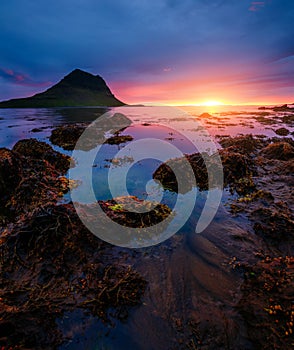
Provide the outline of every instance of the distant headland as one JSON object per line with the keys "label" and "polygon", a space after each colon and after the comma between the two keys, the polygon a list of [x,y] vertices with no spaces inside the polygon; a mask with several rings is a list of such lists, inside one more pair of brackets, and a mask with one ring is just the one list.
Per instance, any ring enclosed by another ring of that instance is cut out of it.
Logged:
{"label": "distant headland", "polygon": [[31,97],[14,99],[0,102],[0,108],[31,108],[64,107],[91,106],[106,106],[113,107],[126,105],[124,103],[116,98],[107,85],[103,78],[98,75],[94,75],[79,69],[75,69],[56,84],[45,91],[37,94]]}

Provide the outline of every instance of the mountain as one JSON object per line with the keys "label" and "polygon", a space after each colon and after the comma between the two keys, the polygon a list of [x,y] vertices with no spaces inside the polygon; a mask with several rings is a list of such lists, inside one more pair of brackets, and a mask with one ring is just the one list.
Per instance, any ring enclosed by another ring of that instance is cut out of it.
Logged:
{"label": "mountain", "polygon": [[113,94],[102,77],[88,73],[79,69],[76,69],[66,76],[59,82],[44,92],[35,95],[31,97],[14,99],[0,102],[0,108],[25,108],[58,107],[87,106],[121,106],[125,104],[117,99]]}

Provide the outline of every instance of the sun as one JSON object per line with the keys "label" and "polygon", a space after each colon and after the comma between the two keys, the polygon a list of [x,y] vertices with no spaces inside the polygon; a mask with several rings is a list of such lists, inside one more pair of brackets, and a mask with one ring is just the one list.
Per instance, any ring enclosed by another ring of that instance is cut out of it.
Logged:
{"label": "sun", "polygon": [[223,105],[223,103],[219,101],[213,100],[209,100],[204,102],[200,105],[207,106],[214,106]]}

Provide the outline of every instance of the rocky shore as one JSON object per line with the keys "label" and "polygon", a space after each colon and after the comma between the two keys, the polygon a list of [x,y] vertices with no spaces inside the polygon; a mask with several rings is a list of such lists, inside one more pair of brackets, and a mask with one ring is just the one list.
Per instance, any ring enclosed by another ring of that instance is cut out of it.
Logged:
{"label": "rocky shore", "polygon": [[117,319],[125,319],[128,314],[128,308],[139,304],[147,282],[128,264],[123,261],[113,247],[100,240],[87,230],[80,221],[71,203],[62,205],[58,200],[69,190],[69,182],[64,175],[70,166],[70,158],[55,151],[48,144],[32,139],[20,140],[12,149],[0,149],[1,228],[0,241],[1,278],[0,305],[0,349],[35,349],[56,348],[65,340],[56,323],[56,318],[60,318],[66,313],[80,308],[108,323],[108,309],[110,308]]}
{"label": "rocky shore", "polygon": [[[237,197],[230,201],[230,212],[234,217],[245,215],[251,224],[252,233],[258,237],[255,248],[259,251],[255,255],[256,261],[239,261],[235,255],[229,263],[233,270],[239,271],[243,275],[244,281],[240,287],[242,295],[235,307],[244,318],[247,329],[247,337],[254,349],[289,349],[293,346],[294,290],[294,195],[293,190],[294,180],[293,176],[294,164],[294,141],[290,138],[266,138],[247,135],[233,138],[229,137],[222,137],[219,141],[223,148],[219,153],[222,161],[224,174],[224,185],[229,188],[231,194],[236,193]],[[161,165],[154,174],[154,178],[159,179],[166,188],[177,191],[177,185],[175,177],[169,165],[176,164],[181,167],[182,159],[178,158]],[[200,154],[186,156],[192,167],[200,190],[206,190],[208,186],[208,179],[205,164]],[[209,160],[210,167],[214,160],[212,154]],[[187,192],[191,188],[187,184]]]}
{"label": "rocky shore", "polygon": [[[118,249],[100,240],[87,230],[80,221],[71,203],[63,204],[60,200],[72,185],[65,176],[70,164],[70,157],[57,152],[48,144],[34,139],[18,141],[12,149],[0,148],[0,220],[1,224],[0,239],[1,278],[0,305],[0,349],[35,349],[56,348],[65,341],[63,335],[55,320],[68,312],[80,309],[108,323],[110,308],[118,321],[127,320],[129,310],[140,304],[150,281],[135,268],[129,253]],[[259,253],[247,259],[231,256],[227,264],[232,271],[242,277],[241,296],[233,307],[244,320],[247,337],[252,349],[290,349],[293,344],[293,318],[294,314],[293,297],[294,260],[293,253],[294,232],[293,199],[294,141],[290,138],[267,138],[249,135],[234,137],[220,137],[219,142],[222,147],[220,154],[224,171],[224,184],[234,196],[228,201],[230,217],[245,216],[250,224],[252,237],[256,237],[256,249]],[[174,349],[214,349],[215,344],[211,333],[198,322],[190,321],[189,332],[183,328],[184,320],[184,314],[175,321],[179,337],[175,339]],[[122,205],[112,200],[101,203],[103,210],[118,223],[131,223],[133,228],[159,220],[169,215],[170,209],[163,205],[156,212],[161,214],[154,217],[138,214],[131,216],[123,210]],[[70,132],[65,126],[52,131],[51,142],[72,150],[85,125],[75,125]],[[200,191],[206,191],[208,186],[207,171],[203,160],[198,153],[185,156],[193,168]],[[176,192],[177,185],[169,163],[160,166],[154,174],[154,178],[161,181],[164,187]],[[113,144],[130,141],[130,137],[125,138],[117,133],[108,143]],[[142,263],[149,252],[132,251],[132,256],[137,255]],[[181,158],[169,161],[181,164]],[[191,188],[187,180],[187,191]]]}

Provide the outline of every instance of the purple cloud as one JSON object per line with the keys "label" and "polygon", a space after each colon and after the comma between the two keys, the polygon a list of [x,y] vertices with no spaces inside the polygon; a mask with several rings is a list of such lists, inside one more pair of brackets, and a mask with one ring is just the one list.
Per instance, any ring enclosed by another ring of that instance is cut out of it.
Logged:
{"label": "purple cloud", "polygon": [[249,11],[256,12],[258,11],[265,6],[265,1],[258,1],[256,2],[251,2],[251,4],[249,8]]}
{"label": "purple cloud", "polygon": [[2,68],[0,66],[0,78],[2,78],[15,84],[23,86],[34,87],[43,87],[48,86],[52,84],[52,82],[48,81],[42,82],[38,82],[31,79],[28,75],[20,73],[20,72],[13,71],[12,69]]}

